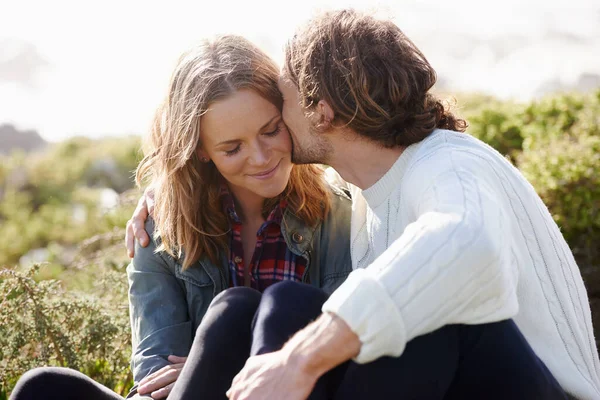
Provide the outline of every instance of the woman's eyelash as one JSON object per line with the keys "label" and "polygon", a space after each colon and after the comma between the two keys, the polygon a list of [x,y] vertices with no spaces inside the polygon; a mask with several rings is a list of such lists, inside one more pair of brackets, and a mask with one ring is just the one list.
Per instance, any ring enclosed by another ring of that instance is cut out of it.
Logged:
{"label": "woman's eyelash", "polygon": [[241,147],[238,145],[232,150],[225,151],[225,153],[227,156],[231,156],[239,152]]}
{"label": "woman's eyelash", "polygon": [[270,132],[265,132],[264,134],[267,136],[274,136],[278,134],[281,130],[281,126],[279,125],[277,125],[277,127],[274,131]]}
{"label": "woman's eyelash", "polygon": [[[241,148],[241,145],[237,145],[234,149],[230,150],[226,150],[225,153],[228,156],[232,156],[239,152]],[[271,137],[275,136],[280,133],[281,129],[281,125],[278,125],[276,129],[274,131],[270,132],[265,132],[264,135]]]}

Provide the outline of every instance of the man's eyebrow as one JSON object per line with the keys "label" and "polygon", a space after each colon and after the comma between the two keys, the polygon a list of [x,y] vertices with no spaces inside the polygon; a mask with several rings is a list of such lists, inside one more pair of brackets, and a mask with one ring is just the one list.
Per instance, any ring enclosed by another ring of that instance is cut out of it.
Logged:
{"label": "man's eyebrow", "polygon": [[[220,142],[215,145],[215,147],[223,145],[232,144],[236,143],[240,141],[240,139],[230,139],[232,140],[228,140]],[[259,131],[261,131],[263,130],[271,124],[275,119],[280,118],[280,116],[279,115],[275,115],[260,128]]]}

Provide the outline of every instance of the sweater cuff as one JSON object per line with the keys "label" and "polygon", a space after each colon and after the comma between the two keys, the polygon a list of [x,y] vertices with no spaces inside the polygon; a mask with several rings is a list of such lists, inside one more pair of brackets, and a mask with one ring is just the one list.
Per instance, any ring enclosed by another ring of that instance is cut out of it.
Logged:
{"label": "sweater cuff", "polygon": [[406,343],[406,331],[402,317],[396,306],[384,287],[370,274],[368,269],[359,269],[352,272],[347,279],[330,297],[323,305],[322,311],[333,313],[342,319],[359,338],[362,343],[360,353],[353,359],[358,363],[367,363],[383,356],[399,357],[403,353]]}

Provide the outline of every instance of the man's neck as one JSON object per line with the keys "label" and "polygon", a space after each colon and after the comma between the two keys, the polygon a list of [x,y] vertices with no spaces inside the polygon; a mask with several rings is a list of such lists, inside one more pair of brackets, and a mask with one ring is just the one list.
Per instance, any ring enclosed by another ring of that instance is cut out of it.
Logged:
{"label": "man's neck", "polygon": [[398,159],[404,150],[402,147],[392,148],[385,148],[367,140],[359,137],[354,140],[332,138],[332,143],[335,150],[328,163],[337,171],[344,180],[358,187],[363,190],[367,189],[373,185],[382,177],[387,173]]}

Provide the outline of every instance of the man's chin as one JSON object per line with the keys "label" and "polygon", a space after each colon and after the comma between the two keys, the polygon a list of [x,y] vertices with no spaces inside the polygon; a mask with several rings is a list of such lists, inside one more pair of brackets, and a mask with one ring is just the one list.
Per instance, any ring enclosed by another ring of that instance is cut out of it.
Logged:
{"label": "man's chin", "polygon": [[292,154],[292,158],[291,160],[293,164],[300,165],[306,164],[323,163],[319,160],[315,160],[317,159],[301,152],[293,151]]}
{"label": "man's chin", "polygon": [[305,157],[292,157],[292,163],[297,165],[314,164],[326,164],[326,162],[319,160],[315,158]]}

